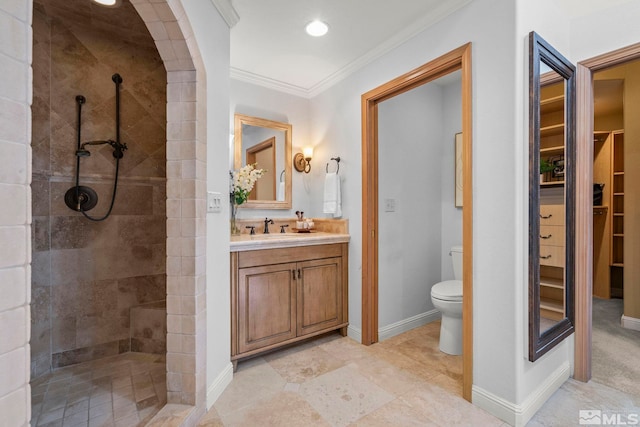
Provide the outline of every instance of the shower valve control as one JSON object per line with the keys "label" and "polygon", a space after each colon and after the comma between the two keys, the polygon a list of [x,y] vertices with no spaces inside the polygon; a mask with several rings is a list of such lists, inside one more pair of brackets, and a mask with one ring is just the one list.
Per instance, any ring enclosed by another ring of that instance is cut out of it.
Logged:
{"label": "shower valve control", "polygon": [[207,191],[207,212],[212,213],[220,213],[222,210],[222,194],[218,192]]}

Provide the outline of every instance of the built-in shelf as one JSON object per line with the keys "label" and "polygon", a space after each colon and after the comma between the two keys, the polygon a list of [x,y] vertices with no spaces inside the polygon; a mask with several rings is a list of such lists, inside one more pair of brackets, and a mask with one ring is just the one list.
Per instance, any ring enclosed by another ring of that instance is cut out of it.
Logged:
{"label": "built-in shelf", "polygon": [[564,129],[565,129],[564,123],[560,124],[559,124],[542,127],[540,129],[540,136],[541,138],[549,136],[560,135],[564,133]]}
{"label": "built-in shelf", "polygon": [[555,312],[564,313],[564,309],[563,304],[554,300],[545,300],[541,299],[540,302],[540,308]]}
{"label": "built-in shelf", "polygon": [[613,237],[622,237],[620,238],[624,237],[624,234],[613,234]]}
{"label": "built-in shelf", "polygon": [[542,187],[557,187],[564,186],[564,181],[544,181],[546,182],[541,182],[540,185]]}
{"label": "built-in shelf", "polygon": [[540,153],[543,154],[553,154],[560,153],[564,152],[564,146],[560,145],[561,146],[555,146],[543,148],[540,149]]}
{"label": "built-in shelf", "polygon": [[624,172],[614,172],[613,175],[616,176],[620,176],[624,175]]}
{"label": "built-in shelf", "polygon": [[555,112],[564,110],[564,95],[558,95],[560,96],[551,97],[546,99],[540,100],[540,104],[541,114]]}
{"label": "built-in shelf", "polygon": [[624,216],[624,213],[614,213],[613,216],[622,217]]}
{"label": "built-in shelf", "polygon": [[612,194],[615,196],[624,196],[624,192],[621,192],[617,193]]}
{"label": "built-in shelf", "polygon": [[541,277],[540,280],[540,285],[552,288],[560,289],[564,289],[564,283],[562,279],[560,279],[549,277]]}
{"label": "built-in shelf", "polygon": [[614,263],[612,264],[611,265],[611,266],[616,267],[622,267],[624,266],[623,263]]}

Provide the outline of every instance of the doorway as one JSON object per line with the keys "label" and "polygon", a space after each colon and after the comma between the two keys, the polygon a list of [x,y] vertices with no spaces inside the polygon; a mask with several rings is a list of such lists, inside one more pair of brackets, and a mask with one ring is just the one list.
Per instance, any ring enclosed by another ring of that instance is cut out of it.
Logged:
{"label": "doorway", "polygon": [[[362,95],[362,143],[363,171],[362,179],[363,187],[363,225],[362,322],[362,344],[369,345],[378,341],[378,196],[378,104],[417,87],[453,72],[461,69],[462,81],[462,136],[463,189],[472,189],[472,172],[471,67],[471,44],[469,43]],[[463,340],[463,397],[471,402],[472,374],[472,255],[472,191],[463,191]]]}
{"label": "doorway", "polygon": [[[584,247],[593,252],[584,257],[578,257],[577,274],[585,274],[585,285],[576,288],[576,329],[575,378],[584,381],[594,378],[597,340],[606,340],[606,347],[613,348],[622,356],[628,353],[594,325],[602,313],[599,300],[594,304],[593,295],[601,296],[605,302],[622,291],[625,299],[622,318],[610,323],[623,324],[627,329],[620,329],[623,334],[640,332],[640,315],[635,308],[638,304],[634,300],[638,291],[629,279],[640,275],[633,264],[623,261],[633,259],[638,249],[632,243],[636,234],[635,218],[628,215],[636,210],[634,204],[637,198],[629,187],[624,192],[624,183],[637,182],[638,175],[625,159],[631,158],[637,150],[630,144],[638,126],[631,120],[624,120],[613,127],[611,118],[604,120],[600,117],[594,120],[594,101],[600,80],[609,80],[607,84],[616,86],[616,66],[619,77],[626,77],[620,73],[620,66],[632,66],[640,57],[640,43],[578,63],[578,90],[577,109],[578,155],[583,161],[578,166],[586,178],[578,191],[577,220],[586,225],[588,235],[577,232],[577,247]],[[607,179],[604,189],[609,184],[609,191],[604,196],[602,206],[592,206],[592,183]],[[631,97],[625,93],[624,117],[632,118],[639,103],[630,102]],[[603,149],[610,157],[608,172],[603,174],[600,159]],[[632,73],[627,73],[629,79],[624,82],[625,86],[635,86]],[[602,238],[602,226],[608,232],[607,239]],[[603,252],[602,245],[610,245]],[[624,392],[637,393],[624,388]],[[619,286],[621,280],[624,290]]]}

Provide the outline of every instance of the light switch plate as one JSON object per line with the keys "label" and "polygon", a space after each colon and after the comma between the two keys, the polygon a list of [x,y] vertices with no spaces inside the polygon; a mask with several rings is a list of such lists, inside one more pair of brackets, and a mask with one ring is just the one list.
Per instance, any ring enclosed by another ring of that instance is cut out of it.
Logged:
{"label": "light switch plate", "polygon": [[384,199],[385,212],[395,212],[396,208],[396,200],[394,199]]}
{"label": "light switch plate", "polygon": [[220,213],[222,210],[222,194],[218,192],[207,191],[207,212],[212,213]]}

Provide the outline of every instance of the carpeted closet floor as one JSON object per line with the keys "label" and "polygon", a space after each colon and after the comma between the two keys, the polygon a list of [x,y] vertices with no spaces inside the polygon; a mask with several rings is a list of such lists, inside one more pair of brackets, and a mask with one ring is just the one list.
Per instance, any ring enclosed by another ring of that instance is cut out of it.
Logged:
{"label": "carpeted closet floor", "polygon": [[640,331],[626,329],[621,326],[621,317],[623,313],[623,299],[607,299],[593,298],[592,365],[592,380],[632,395],[640,396]]}

